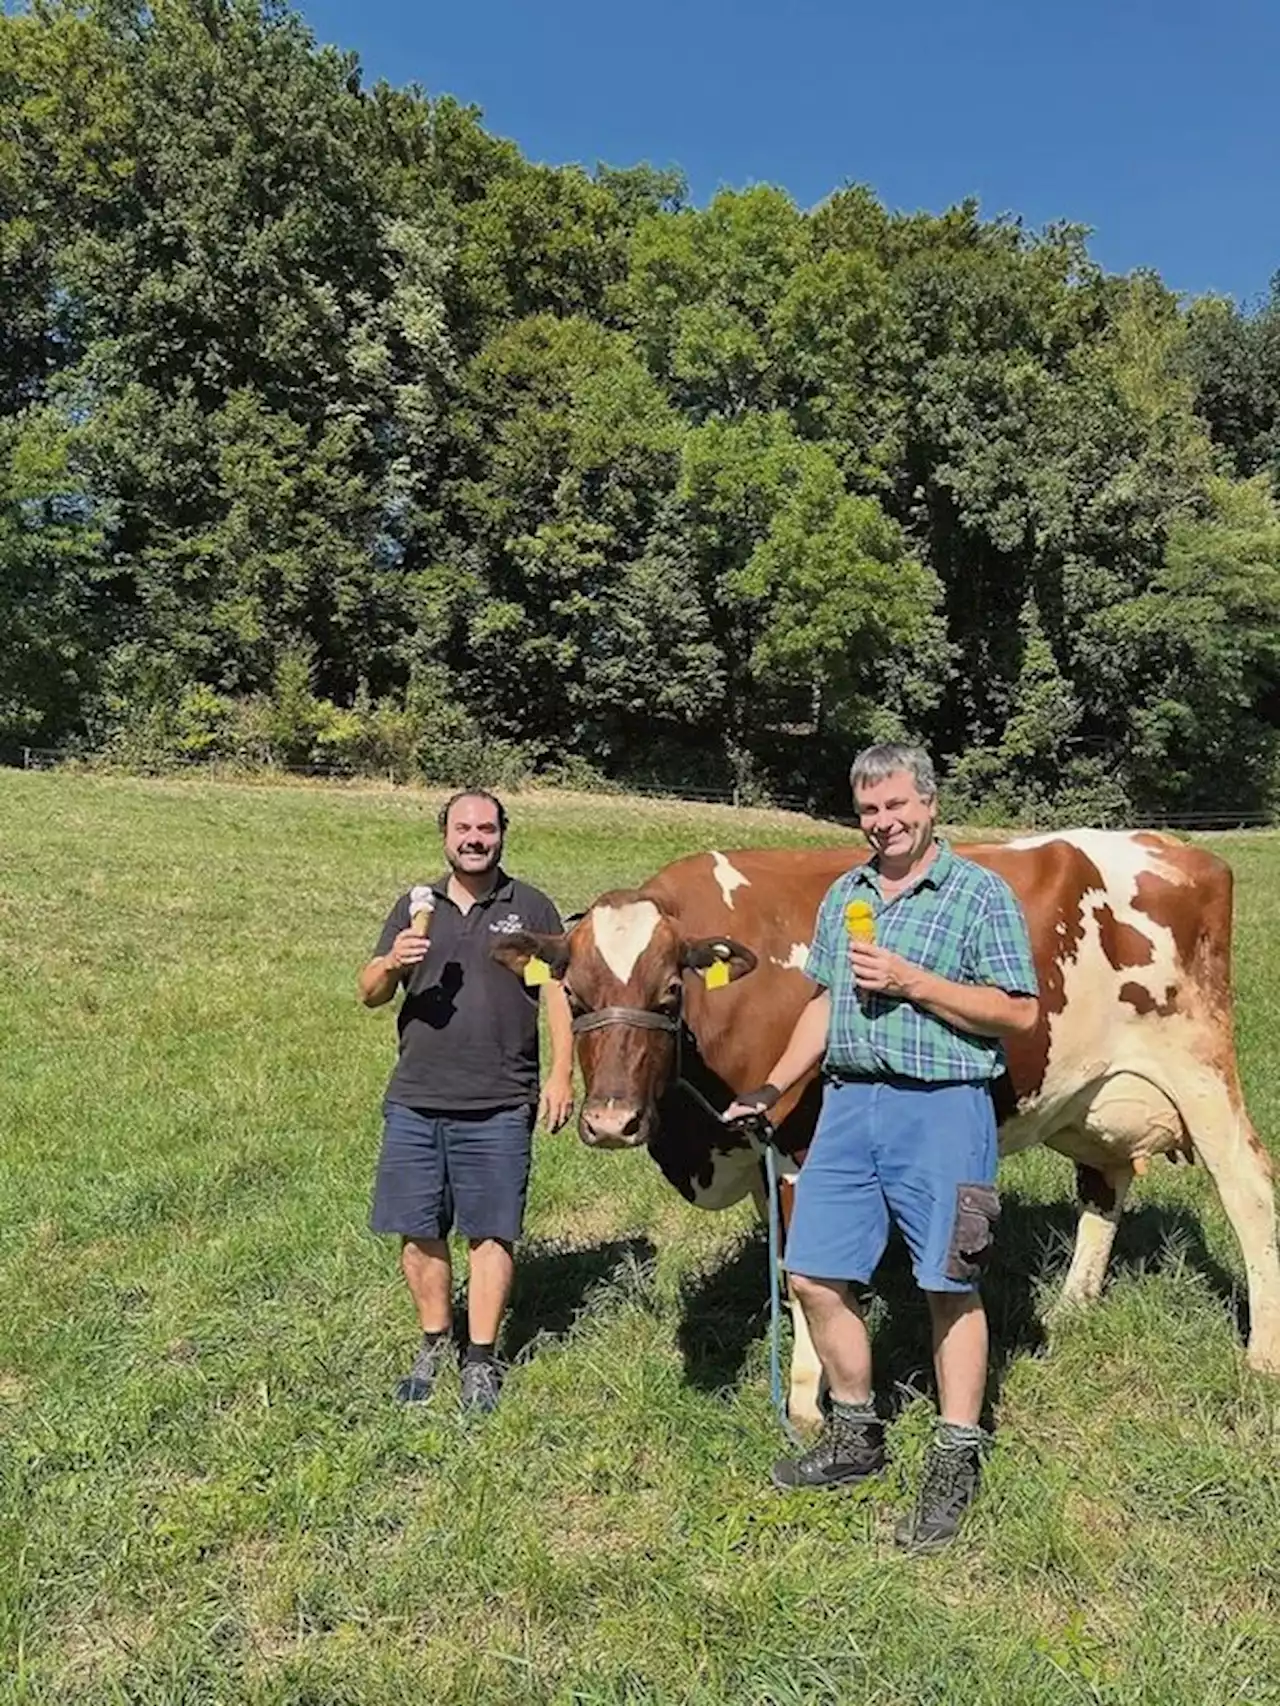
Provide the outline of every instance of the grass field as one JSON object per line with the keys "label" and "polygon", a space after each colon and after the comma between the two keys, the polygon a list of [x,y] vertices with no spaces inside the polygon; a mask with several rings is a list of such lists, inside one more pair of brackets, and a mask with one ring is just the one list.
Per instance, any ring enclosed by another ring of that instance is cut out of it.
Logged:
{"label": "grass field", "polygon": [[[438,865],[428,798],[404,793],[0,773],[0,1702],[199,1704],[580,1703],[584,1706],[1252,1702],[1280,1700],[1279,1389],[1242,1368],[1240,1257],[1203,1170],[1158,1166],[1137,1186],[1105,1300],[1047,1334],[1043,1315],[1065,1262],[1072,1215],[1067,1164],[1041,1153],[1005,1166],[1007,1206],[991,1301],[998,1443],[981,1506],[950,1556],[912,1562],[889,1543],[928,1432],[923,1317],[900,1266],[890,1265],[877,1311],[877,1356],[893,1406],[894,1474],[869,1490],[783,1499],[766,1486],[778,1440],[765,1381],[765,1256],[748,1211],[702,1216],[671,1193],[644,1154],[590,1155],[571,1133],[539,1138],[530,1221],[507,1349],[518,1358],[502,1409],[486,1425],[461,1422],[453,1385],[425,1412],[399,1412],[387,1399],[416,1337],[390,1249],[364,1230],[393,1019],[357,1007],[352,981],[392,897]],[[570,908],[700,846],[830,841],[847,833],[768,814],[537,796],[517,801],[508,863]],[[1238,870],[1237,982],[1243,1075],[1257,1124],[1280,1134],[1280,837],[1243,836],[1219,842]]]}

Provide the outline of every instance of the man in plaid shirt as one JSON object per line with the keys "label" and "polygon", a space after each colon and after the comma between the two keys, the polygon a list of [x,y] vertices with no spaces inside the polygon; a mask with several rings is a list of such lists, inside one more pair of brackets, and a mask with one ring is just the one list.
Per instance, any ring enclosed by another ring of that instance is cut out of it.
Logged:
{"label": "man in plaid shirt", "polygon": [[[1037,980],[1025,919],[1003,879],[957,854],[936,835],[937,793],[932,762],[920,749],[894,744],[869,747],[854,761],[850,785],[872,859],[837,880],[823,900],[805,970],[816,988],[767,1084],[734,1102],[725,1117],[766,1110],[821,1059],[825,1093],[815,1137],[798,1179],[786,1253],[791,1286],[802,1307],[826,1378],[825,1427],[810,1451],[774,1465],[773,1480],[781,1489],[846,1486],[885,1467],[883,1427],[873,1403],[869,1336],[852,1287],[868,1283],[883,1253],[892,1223],[901,1229],[930,1308],[940,1416],[916,1510],[897,1529],[898,1542],[920,1551],[947,1544],[976,1492],[988,1437],[980,1425],[989,1339],[978,1284],[998,1215],[996,1130],[990,1085],[1004,1069],[1003,1037],[1033,1030],[1038,1018]],[[845,909],[860,900],[875,927],[860,938]]]}

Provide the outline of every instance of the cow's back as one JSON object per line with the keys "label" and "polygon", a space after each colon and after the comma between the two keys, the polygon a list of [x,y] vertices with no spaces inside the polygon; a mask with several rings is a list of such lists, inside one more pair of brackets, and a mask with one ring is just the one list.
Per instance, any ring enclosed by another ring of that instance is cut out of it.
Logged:
{"label": "cow's back", "polygon": [[[957,846],[956,851],[1007,880],[1026,916],[1041,987],[1041,1019],[1033,1034],[1009,1042],[1010,1078],[1000,1097],[1002,1117],[1020,1114],[1019,1130],[1007,1133],[1014,1146],[1048,1140],[1074,1117],[1086,1085],[1119,1065],[1139,1074],[1174,1052],[1189,1050],[1234,1078],[1230,988],[1231,873],[1223,861],[1201,849],[1155,833],[1073,830],[996,843]],[[774,1063],[813,987],[802,974],[822,896],[836,879],[868,855],[853,844],[826,849],[717,851],[689,856],[666,867],[644,886],[690,935],[724,933],[744,941],[759,956],[757,972],[725,992],[690,991],[689,1017],[705,1053],[728,1082],[741,1089],[759,1081]]]}

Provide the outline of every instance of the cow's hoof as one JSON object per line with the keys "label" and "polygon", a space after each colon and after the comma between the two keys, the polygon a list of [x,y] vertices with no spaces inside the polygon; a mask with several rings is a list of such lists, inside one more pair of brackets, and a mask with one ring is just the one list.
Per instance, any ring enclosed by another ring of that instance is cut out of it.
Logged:
{"label": "cow's hoof", "polygon": [[787,1412],[789,1421],[798,1430],[806,1435],[816,1432],[822,1425],[824,1419],[817,1387],[798,1391],[793,1388],[788,1403]]}
{"label": "cow's hoof", "polygon": [[1046,1311],[1046,1322],[1051,1325],[1060,1320],[1068,1319],[1080,1311],[1089,1308],[1098,1301],[1099,1292],[1073,1289],[1062,1291],[1049,1305]]}

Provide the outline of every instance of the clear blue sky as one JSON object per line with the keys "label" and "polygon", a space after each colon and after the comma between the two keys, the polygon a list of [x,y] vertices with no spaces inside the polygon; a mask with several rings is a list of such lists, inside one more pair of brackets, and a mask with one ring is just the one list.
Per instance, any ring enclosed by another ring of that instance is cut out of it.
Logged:
{"label": "clear blue sky", "polygon": [[936,209],[976,194],[985,213],[1016,212],[1034,227],[1062,217],[1091,226],[1093,256],[1112,271],[1154,265],[1172,288],[1193,293],[1214,290],[1255,302],[1280,266],[1280,0],[772,0],[652,0],[645,6],[598,0],[464,0],[449,6],[414,0],[303,0],[303,11],[319,39],[358,51],[367,75],[453,95],[483,108],[488,126],[543,162],[679,165],[700,204],[719,187],[765,181],[782,185],[806,207],[847,181],[866,181],[893,209]]}

